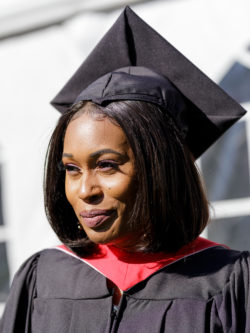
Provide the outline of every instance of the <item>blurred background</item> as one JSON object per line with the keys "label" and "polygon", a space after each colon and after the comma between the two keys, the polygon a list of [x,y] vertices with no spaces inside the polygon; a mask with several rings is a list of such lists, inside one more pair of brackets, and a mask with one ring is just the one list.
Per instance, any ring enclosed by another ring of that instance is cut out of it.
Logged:
{"label": "blurred background", "polygon": [[[69,78],[96,44],[115,21],[126,4],[130,5],[133,10],[216,82],[220,85],[246,109],[250,111],[250,2],[246,0],[161,0],[150,1],[88,0],[11,0],[0,3],[0,192],[0,317],[8,293],[8,289],[14,273],[23,261],[36,251],[59,243],[49,226],[44,213],[42,188],[44,159],[49,139],[59,115],[48,103]],[[250,113],[226,133],[214,146],[210,148],[198,162],[205,179],[209,199],[211,203],[211,223],[202,235],[212,240],[226,244],[230,247],[241,250],[250,250]]]}

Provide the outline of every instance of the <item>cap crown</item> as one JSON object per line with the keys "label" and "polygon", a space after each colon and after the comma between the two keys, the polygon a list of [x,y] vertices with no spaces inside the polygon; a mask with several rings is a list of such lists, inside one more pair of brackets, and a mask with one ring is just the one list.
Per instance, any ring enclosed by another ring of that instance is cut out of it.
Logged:
{"label": "cap crown", "polygon": [[[122,99],[119,89],[123,91],[123,97],[132,99],[129,82],[130,80],[134,80],[134,88],[136,87],[136,100],[148,101],[153,102],[159,97],[159,82],[165,79],[166,84],[165,89],[160,88],[163,95],[174,96],[166,93],[168,89],[177,91],[175,96],[179,98],[179,103],[174,104],[180,108],[171,113],[182,131],[186,133],[186,142],[196,159],[235,122],[245,114],[245,110],[168,42],[141,19],[127,6],[115,23],[101,40],[76,72],[51,103],[61,112],[65,112],[71,105],[77,101],[85,99],[90,92],[92,97],[88,99],[99,104]],[[136,84],[134,78],[129,77],[133,67],[143,67],[137,79]],[[163,107],[172,103],[163,98],[163,103],[156,103],[168,112],[170,107]],[[130,68],[130,73],[117,74],[117,70],[125,67]],[[151,86],[153,75],[159,75],[155,87]],[[102,79],[96,80],[106,74],[113,78],[108,82]],[[117,87],[114,93],[114,81]],[[147,74],[149,69],[151,72],[151,76]],[[104,93],[100,96],[101,89]],[[181,107],[184,102],[185,108]]]}

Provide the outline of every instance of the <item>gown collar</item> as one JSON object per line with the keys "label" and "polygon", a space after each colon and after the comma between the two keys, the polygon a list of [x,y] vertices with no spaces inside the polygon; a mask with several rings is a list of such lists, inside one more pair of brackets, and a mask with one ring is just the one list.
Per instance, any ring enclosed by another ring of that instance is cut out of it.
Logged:
{"label": "gown collar", "polygon": [[122,290],[125,291],[131,288],[138,283],[144,280],[161,269],[181,259],[215,246],[220,246],[220,244],[212,242],[199,236],[197,239],[175,252],[167,253],[163,252],[146,254],[144,253],[127,252],[113,246],[103,245],[98,245],[98,254],[96,253],[84,257],[80,257],[75,254],[68,248],[64,245],[57,246],[56,248],[84,262],[111,281]]}

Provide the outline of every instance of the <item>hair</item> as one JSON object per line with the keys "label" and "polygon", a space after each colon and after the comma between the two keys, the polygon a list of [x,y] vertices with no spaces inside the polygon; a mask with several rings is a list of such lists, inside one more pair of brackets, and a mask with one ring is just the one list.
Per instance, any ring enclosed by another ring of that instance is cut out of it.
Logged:
{"label": "hair", "polygon": [[78,230],[77,218],[65,195],[65,171],[60,167],[62,157],[64,138],[68,124],[82,113],[87,112],[91,115],[97,115],[97,119],[106,117],[115,124],[121,127],[127,137],[134,154],[137,182],[137,189],[135,196],[133,208],[128,222],[131,226],[140,224],[143,236],[138,240],[137,249],[142,252],[175,251],[192,241],[200,234],[207,224],[209,219],[209,212],[208,203],[199,174],[195,164],[194,159],[174,121],[168,113],[163,111],[156,105],[141,101],[116,101],[102,107],[91,102],[79,102],[61,116],[51,138],[46,156],[44,189],[46,214],[53,229],[61,241],[79,255],[91,253],[96,245],[90,241],[83,230]]}

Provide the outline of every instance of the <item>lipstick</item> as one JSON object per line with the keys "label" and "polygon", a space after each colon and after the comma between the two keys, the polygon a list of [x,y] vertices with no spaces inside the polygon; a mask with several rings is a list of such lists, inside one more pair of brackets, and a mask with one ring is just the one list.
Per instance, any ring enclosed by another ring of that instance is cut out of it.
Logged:
{"label": "lipstick", "polygon": [[114,210],[106,210],[96,209],[98,210],[84,211],[80,212],[80,214],[79,214],[83,219],[84,224],[89,227],[92,228],[98,227],[99,226],[103,224],[106,220],[110,218],[110,217],[114,212]]}

